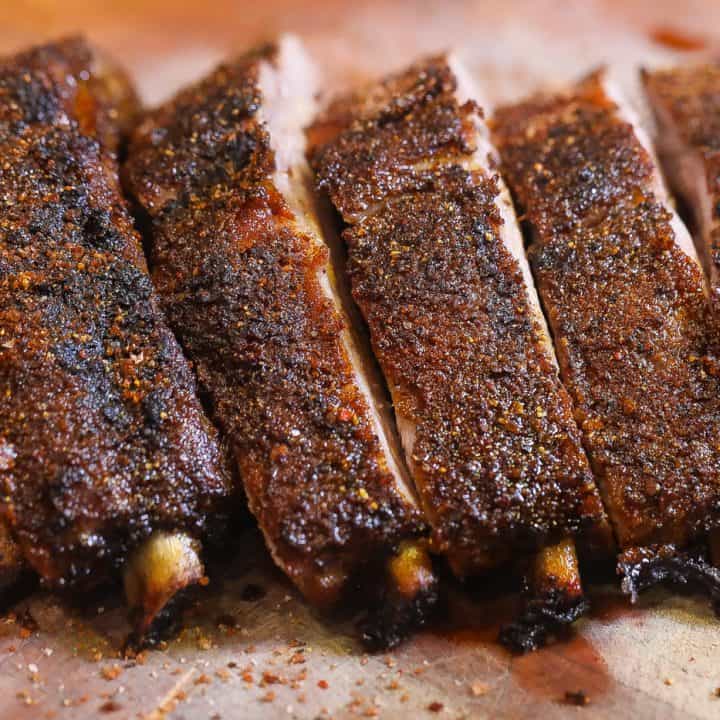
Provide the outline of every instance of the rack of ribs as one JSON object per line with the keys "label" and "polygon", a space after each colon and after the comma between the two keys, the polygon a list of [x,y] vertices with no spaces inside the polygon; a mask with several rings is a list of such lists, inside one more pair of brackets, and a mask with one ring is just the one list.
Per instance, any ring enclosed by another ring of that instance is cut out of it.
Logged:
{"label": "rack of ribs", "polygon": [[625,591],[634,596],[646,585],[663,580],[700,580],[715,599],[720,591],[720,574],[707,559],[707,548],[720,521],[720,367],[706,284],[688,232],[672,209],[645,134],[603,72],[594,73],[564,93],[537,96],[498,110],[493,121],[493,136],[502,158],[502,169],[532,234],[531,262],[557,350],[562,379],[572,395],[585,446],[622,552],[618,567]]}
{"label": "rack of ribs", "polygon": [[142,634],[176,592],[205,575],[199,553],[207,517],[229,493],[229,480],[217,438],[197,399],[190,369],[164,321],[148,275],[140,243],[120,193],[115,151],[134,113],[136,99],[123,73],[80,40],[73,39],[33,49],[0,61],[0,411],[0,579],[9,585],[23,566],[33,569],[49,587],[82,589],[123,575],[137,631]]}
{"label": "rack of ribs", "polygon": [[671,187],[676,195],[682,198],[691,214],[696,231],[697,251],[710,280],[713,305],[716,311],[720,293],[720,64],[708,64],[700,66],[688,66],[665,70],[643,71],[642,80],[657,121],[656,143],[660,159]]}
{"label": "rack of ribs", "polygon": [[521,555],[531,569],[531,597],[521,620],[503,630],[502,641],[524,651],[544,642],[549,633],[577,618],[585,608],[574,538],[580,533],[587,545],[607,545],[610,536],[601,503],[580,439],[569,396],[559,381],[556,362],[507,190],[491,167],[493,151],[466,73],[455,57],[439,56],[424,60],[404,71],[332,101],[309,129],[310,155],[318,189],[326,194],[346,226],[342,233],[350,291],[367,324],[372,346],[389,388],[406,460],[433,531],[433,544],[460,578],[487,571]]}
{"label": "rack of ribs", "polygon": [[424,545],[425,523],[401,462],[381,383],[361,337],[352,330],[318,224],[310,187],[303,128],[313,116],[318,75],[296,39],[288,37],[218,68],[199,83],[183,91],[144,119],[134,135],[125,172],[126,185],[146,214],[153,278],[172,326],[195,367],[215,421],[231,445],[249,502],[275,561],[313,604],[324,608],[335,604],[356,583],[378,595],[370,601],[376,609],[363,634],[370,645],[392,645],[428,613],[436,593],[432,566]]}

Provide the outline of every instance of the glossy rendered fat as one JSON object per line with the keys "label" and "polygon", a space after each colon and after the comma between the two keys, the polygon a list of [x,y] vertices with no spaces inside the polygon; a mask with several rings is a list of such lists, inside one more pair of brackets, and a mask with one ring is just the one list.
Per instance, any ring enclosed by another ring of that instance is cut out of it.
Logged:
{"label": "glossy rendered fat", "polygon": [[[141,247],[119,191],[115,153],[120,134],[131,119],[136,100],[124,76],[81,40],[70,40],[34,49],[0,61],[0,445],[0,519],[8,525],[18,558],[23,557],[48,583],[99,583],[115,572],[131,550],[157,529],[200,536],[207,515],[229,491],[216,437],[195,396],[193,378],[177,344],[164,321],[151,286]],[[7,536],[0,530],[0,553],[7,559]]]}
{"label": "glossy rendered fat", "polygon": [[461,575],[502,562],[513,550],[535,548],[552,538],[604,526],[602,505],[583,451],[568,395],[559,382],[555,362],[507,192],[488,164],[491,150],[477,105],[466,101],[470,93],[458,60],[440,55],[357,92],[334,100],[309,130],[318,187],[327,193],[349,227],[344,232],[352,294],[368,324],[373,348],[390,387],[406,456],[439,545]]}
{"label": "glossy rendered fat", "polygon": [[323,605],[333,601],[351,573],[370,562],[378,562],[401,540],[421,533],[422,519],[391,451],[391,442],[373,405],[366,364],[345,327],[343,314],[330,275],[327,250],[319,237],[307,191],[303,128],[313,114],[314,72],[296,40],[289,38],[225,65],[148,116],[134,136],[127,167],[128,186],[151,218],[151,263],[167,314],[194,364],[216,420],[232,444],[250,504],[276,560],[310,599]]}
{"label": "glossy rendered fat", "polygon": [[664,169],[672,188],[684,201],[693,216],[697,232],[698,253],[709,276],[716,312],[720,295],[720,64],[705,64],[643,72],[642,79],[657,122],[656,142]]}
{"label": "glossy rendered fat", "polygon": [[682,545],[719,523],[717,509],[720,496],[720,374],[704,278],[686,231],[668,204],[656,166],[625,108],[608,85],[604,74],[597,72],[563,94],[540,96],[498,110],[493,121],[494,140],[501,154],[503,173],[532,231],[531,262],[555,342],[563,379],[573,397],[583,439],[621,545],[626,548],[660,542]]}

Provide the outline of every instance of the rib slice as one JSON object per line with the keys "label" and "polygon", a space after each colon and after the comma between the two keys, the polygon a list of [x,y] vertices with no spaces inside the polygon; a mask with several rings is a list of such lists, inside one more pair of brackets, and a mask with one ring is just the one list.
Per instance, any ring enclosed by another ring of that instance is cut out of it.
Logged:
{"label": "rib slice", "polygon": [[716,311],[720,290],[720,187],[718,180],[720,173],[720,65],[708,64],[700,66],[688,66],[642,73],[643,82],[657,121],[656,142],[663,167],[674,192],[684,200],[692,215],[697,232],[696,238],[698,254],[709,276],[714,306]]}
{"label": "rib slice", "polygon": [[[688,233],[672,209],[645,137],[602,71],[594,73],[564,93],[538,96],[498,110],[493,122],[495,142],[501,152],[504,174],[532,231],[531,262],[555,342],[563,380],[572,394],[585,445],[622,550],[619,568],[625,575],[624,588],[635,595],[642,586],[669,577],[682,581],[700,575],[714,594],[718,587],[711,568],[703,565],[704,549],[688,556],[683,550],[704,542],[705,535],[720,522],[720,371],[705,282]],[[708,573],[692,570],[702,566]]]}
{"label": "rib slice", "polygon": [[[456,58],[438,55],[360,91],[335,99],[309,130],[318,189],[325,191],[347,226],[342,235],[347,249],[347,269],[353,296],[369,328],[372,345],[391,392],[406,458],[433,530],[436,549],[446,554],[455,573],[465,577],[509,561],[511,556],[564,542],[580,532],[600,538],[606,527],[601,501],[581,445],[569,398],[558,378],[556,364],[510,201],[502,182],[490,167],[492,149],[465,74]],[[541,603],[545,612],[584,608],[576,563],[565,584],[557,577]]]}
{"label": "rib slice", "polygon": [[424,533],[424,522],[398,456],[386,402],[367,351],[350,331],[309,192],[303,128],[314,112],[316,73],[297,40],[287,37],[220,68],[149,115],[135,133],[126,170],[127,185],[149,217],[152,273],[171,323],[193,362],[216,419],[233,448],[249,502],[275,560],[311,602],[324,607],[334,604],[353,578],[378,568],[391,576],[385,584],[368,574],[365,587],[378,586],[386,595],[378,626],[368,631],[368,641],[390,644],[428,608],[435,591],[429,559],[417,543]]}
{"label": "rib slice", "polygon": [[[215,434],[196,399],[192,374],[165,322],[153,293],[140,244],[120,194],[115,149],[137,102],[123,74],[81,40],[73,39],[36,48],[0,61],[0,150],[3,160],[0,178],[0,519],[0,574],[11,580],[14,573],[7,565],[26,563],[50,586],[83,588],[113,578],[123,566],[130,581],[139,571],[153,580],[152,598],[140,586],[130,599],[141,633],[175,592],[203,575],[197,542],[203,532],[207,516],[228,493],[228,480]],[[182,539],[184,551],[148,567],[134,557],[146,543],[155,543],[157,534]]]}

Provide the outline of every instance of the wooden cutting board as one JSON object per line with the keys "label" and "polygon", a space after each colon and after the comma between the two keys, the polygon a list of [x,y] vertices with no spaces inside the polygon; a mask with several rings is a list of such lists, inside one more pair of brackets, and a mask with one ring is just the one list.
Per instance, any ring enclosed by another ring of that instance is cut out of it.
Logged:
{"label": "wooden cutting board", "polygon": [[[593,611],[567,640],[526,657],[513,657],[495,643],[499,623],[509,616],[516,599],[496,578],[465,592],[452,585],[448,592],[448,618],[388,655],[366,657],[353,638],[350,619],[317,617],[272,566],[255,531],[246,532],[233,559],[215,569],[210,587],[197,592],[183,632],[163,650],[152,651],[131,662],[117,655],[126,628],[119,594],[85,599],[85,608],[70,607],[50,595],[36,594],[18,603],[9,616],[0,619],[0,720],[32,718],[311,718],[519,718],[710,718],[720,715],[720,626],[702,596],[654,590],[632,609],[610,584],[592,586]],[[666,0],[647,2],[414,2],[230,1],[180,3],[167,0],[122,0],[88,6],[87,1],[6,0],[0,8],[0,49],[4,51],[70,32],[82,31],[122,60],[133,74],[145,100],[154,103],[201,74],[226,54],[239,52],[280,30],[300,33],[327,70],[329,88],[397,67],[421,53],[448,47],[460,49],[489,103],[513,98],[541,84],[568,81],[600,62],[609,62],[621,83],[633,94],[637,65],[682,61],[714,50],[720,37],[720,3]]]}

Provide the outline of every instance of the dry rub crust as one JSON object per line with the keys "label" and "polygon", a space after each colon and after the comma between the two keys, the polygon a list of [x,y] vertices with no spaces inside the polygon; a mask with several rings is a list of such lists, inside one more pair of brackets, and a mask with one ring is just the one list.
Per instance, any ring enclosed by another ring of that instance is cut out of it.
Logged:
{"label": "dry rub crust", "polygon": [[339,581],[355,566],[377,559],[400,539],[423,531],[420,516],[397,491],[369,417],[369,410],[358,386],[341,339],[342,320],[321,289],[317,275],[328,261],[326,248],[300,231],[289,208],[273,185],[274,161],[267,130],[257,117],[263,101],[258,83],[259,63],[273,60],[273,47],[219,67],[207,78],[148,116],[134,137],[127,168],[128,186],[151,216],[153,277],[171,322],[194,364],[216,421],[232,443],[251,506],[280,563],[312,600],[322,603],[332,600],[334,577]]}
{"label": "dry rub crust", "polygon": [[313,167],[316,173],[318,188],[327,193],[334,206],[347,222],[353,222],[388,197],[428,189],[436,183],[436,169],[444,162],[454,162],[473,153],[475,131],[474,118],[479,109],[471,102],[460,107],[455,97],[456,80],[445,59],[440,55],[362,91],[335,99],[315,121],[309,131]]}
{"label": "dry rub crust", "polygon": [[[720,270],[720,64],[707,64],[698,66],[694,65],[650,72],[643,72],[643,81],[654,102],[659,103],[668,114],[681,141],[686,144],[688,152],[696,152],[701,159],[711,206],[713,227],[709,247],[702,249],[702,254],[714,266],[715,272],[710,274],[716,284]],[[720,301],[720,287],[713,287],[716,303]]]}
{"label": "dry rub crust", "polygon": [[494,138],[502,157],[505,176],[533,231],[532,262],[555,341],[563,379],[572,394],[587,450],[622,548],[653,543],[673,543],[680,547],[718,523],[717,509],[720,497],[720,365],[713,351],[713,331],[700,268],[677,246],[668,211],[652,191],[652,161],[604,91],[601,76],[591,76],[566,95],[537,97],[499,110],[494,120]]}
{"label": "dry rub crust", "polygon": [[[520,268],[500,237],[502,222],[497,205],[498,187],[495,177],[465,168],[473,156],[477,109],[470,103],[460,106],[455,95],[455,78],[444,58],[438,56],[361,94],[335,101],[309,133],[316,146],[311,154],[319,188],[325,190],[346,221],[355,221],[344,233],[353,295],[368,323],[374,351],[393,390],[396,413],[415,428],[410,463],[439,548],[450,556],[459,572],[472,572],[503,560],[517,548],[533,549],[552,538],[586,529],[605,521],[601,502],[583,451],[568,396],[543,345],[541,330],[533,318]],[[363,218],[355,214],[371,209]]]}
{"label": "dry rub crust", "polygon": [[98,50],[90,46],[81,38],[72,37],[53,43],[35,47],[19,54],[1,59],[0,112],[5,133],[20,133],[29,125],[42,125],[65,124],[71,119],[77,123],[77,130],[83,134],[96,137],[106,150],[115,152],[123,135],[129,130],[137,114],[138,100],[127,76]]}
{"label": "dry rub crust", "polygon": [[192,375],[162,317],[148,276],[140,244],[120,195],[114,154],[120,131],[130,115],[133,96],[124,78],[78,39],[34,49],[0,62],[0,302],[0,516],[8,522],[25,559],[49,582],[62,585],[101,582],[122,563],[129,549],[156,529],[183,529],[197,536],[207,513],[227,493],[227,481],[215,435],[196,400]]}

